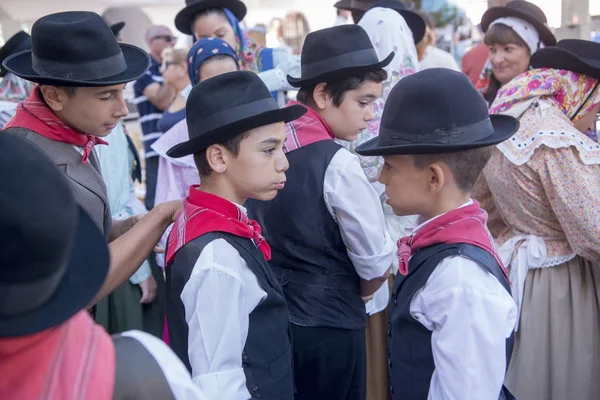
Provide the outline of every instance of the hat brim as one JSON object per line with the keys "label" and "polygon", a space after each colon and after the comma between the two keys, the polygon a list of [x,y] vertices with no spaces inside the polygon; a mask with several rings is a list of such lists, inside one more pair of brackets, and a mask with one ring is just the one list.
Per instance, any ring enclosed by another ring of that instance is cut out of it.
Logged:
{"label": "hat brim", "polygon": [[8,57],[3,64],[8,71],[23,79],[43,85],[56,85],[82,87],[99,86],[110,86],[125,83],[136,80],[142,76],[150,66],[150,57],[145,51],[135,46],[127,44],[118,44],[121,48],[127,67],[125,71],[117,75],[95,80],[82,80],[59,78],[39,75],[32,67],[32,50],[26,50]]}
{"label": "hat brim", "polygon": [[413,11],[409,10],[396,10],[405,20],[412,32],[415,44],[417,44],[422,40],[425,35],[426,29],[426,24],[424,19],[417,13]]}
{"label": "hat brim", "polygon": [[532,56],[530,61],[533,68],[549,68],[562,70],[566,70],[591,77],[596,79],[600,79],[600,61],[596,60],[585,59],[570,51],[559,47],[552,46],[541,49]]}
{"label": "hat brim", "polygon": [[356,6],[352,6],[350,2],[346,0],[342,0],[335,3],[334,7],[338,9],[345,10],[353,12],[365,12],[373,5],[365,3],[361,6],[357,7]]}
{"label": "hat brim", "polygon": [[2,65],[3,61],[11,55],[31,48],[31,39],[30,35],[22,31],[21,31],[8,40],[0,50],[0,77],[4,77],[8,72]]}
{"label": "hat brim", "polygon": [[105,238],[95,224],[83,209],[79,206],[79,221],[74,245],[66,270],[56,291],[44,305],[37,309],[27,313],[12,317],[3,317],[0,326],[0,337],[15,337],[33,334],[61,324],[87,307],[96,295],[103,284],[108,273],[110,260],[109,251]]}
{"label": "hat brim", "polygon": [[304,79],[302,78],[294,78],[287,74],[287,80],[292,87],[300,88],[313,86],[329,80],[353,75],[359,73],[382,69],[391,63],[396,53],[392,52],[383,60],[373,64],[339,69],[325,72],[316,76]]}
{"label": "hat brim", "polygon": [[306,108],[300,104],[280,109],[268,111],[254,116],[236,121],[205,133],[185,142],[178,144],[167,151],[168,156],[174,158],[180,158],[200,151],[214,144],[223,142],[249,130],[279,122],[289,122],[298,119],[307,112]]}
{"label": "hat brim", "polygon": [[420,154],[430,154],[447,153],[496,145],[505,141],[515,134],[519,130],[520,124],[518,120],[512,117],[504,115],[490,115],[490,119],[494,130],[494,134],[481,141],[465,144],[435,144],[431,143],[425,144],[408,144],[389,146],[380,146],[378,142],[379,138],[374,138],[356,148],[357,153],[363,156],[409,155]]}
{"label": "hat brim", "polygon": [[509,7],[491,7],[482,15],[481,26],[482,30],[485,34],[492,22],[500,18],[507,17],[514,17],[522,19],[532,24],[537,30],[544,45],[549,46],[554,46],[558,41],[546,24],[529,14]]}
{"label": "hat brim", "polygon": [[204,0],[190,5],[181,10],[175,17],[175,25],[178,30],[184,34],[193,35],[192,28],[192,18],[203,10],[212,9],[221,9],[225,8],[229,9],[238,20],[242,21],[246,15],[247,9],[244,3],[238,0]]}

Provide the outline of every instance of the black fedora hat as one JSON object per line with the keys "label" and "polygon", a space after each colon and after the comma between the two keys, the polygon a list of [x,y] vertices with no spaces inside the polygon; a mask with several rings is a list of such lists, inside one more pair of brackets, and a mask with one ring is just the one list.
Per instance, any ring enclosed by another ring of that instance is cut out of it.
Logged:
{"label": "black fedora hat", "polygon": [[381,122],[379,136],[358,147],[357,152],[362,155],[429,154],[453,152],[495,145],[508,139],[519,130],[519,121],[513,117],[502,115],[489,115],[487,103],[471,83],[467,76],[459,72],[443,68],[435,68],[422,71],[401,80],[392,90],[386,102]]}
{"label": "black fedora hat", "polygon": [[413,35],[415,44],[418,44],[424,37],[426,30],[426,23],[422,16],[416,12],[411,10],[400,0],[381,0],[376,3],[370,8],[377,8],[377,7],[393,9],[403,16]]}
{"label": "black fedora hat", "polygon": [[126,23],[122,21],[120,22],[118,22],[109,26],[115,37],[118,37],[122,29],[125,27]]}
{"label": "black fedora hat", "polygon": [[31,49],[31,36],[22,30],[11,37],[0,49],[0,77],[4,77],[8,72],[7,70],[3,68],[2,64],[5,59],[11,55],[26,50]]}
{"label": "black fedora hat", "polygon": [[[372,7],[377,0],[342,0],[335,3],[334,7],[339,9],[346,10],[354,12],[365,12]],[[354,21],[357,22],[359,21]]]}
{"label": "black fedora hat", "polygon": [[312,86],[330,79],[367,71],[382,69],[390,63],[394,56],[393,51],[385,60],[380,61],[366,31],[358,25],[343,25],[312,32],[306,37],[301,56],[301,78],[287,77],[288,81],[292,87],[305,87]]}
{"label": "black fedora hat", "polygon": [[531,58],[531,64],[533,68],[543,68],[562,69],[589,76],[600,80],[600,43],[585,40],[573,39],[566,39],[558,42],[556,46],[544,48],[535,53]]}
{"label": "black fedora hat", "polygon": [[0,242],[0,337],[12,337],[32,334],[60,324],[88,306],[103,284],[109,269],[109,252],[104,236],[88,215],[76,204],[69,183],[64,175],[37,147],[15,134],[3,133],[0,138]]}
{"label": "black fedora hat", "polygon": [[238,20],[242,21],[246,15],[247,11],[245,4],[239,0],[186,0],[186,7],[177,14],[175,18],[175,25],[178,30],[184,34],[193,35],[192,28],[192,23],[195,16],[204,10],[213,9],[221,9],[225,8],[229,9]]}
{"label": "black fedora hat", "polygon": [[187,125],[190,139],[171,148],[167,153],[169,157],[178,158],[198,152],[214,144],[223,142],[251,129],[279,122],[289,122],[298,118],[306,113],[306,108],[299,105],[292,106],[280,109],[276,101],[260,78],[255,73],[248,71],[238,71],[220,75],[201,82],[192,89],[186,104]]}
{"label": "black fedora hat", "polygon": [[498,7],[491,7],[482,15],[481,26],[483,32],[487,32],[489,27],[492,22],[500,18],[507,17],[514,17],[522,19],[532,24],[538,32],[543,43],[547,46],[553,46],[557,42],[556,38],[548,26],[546,16],[542,10],[536,5],[524,0],[512,0],[504,6]]}
{"label": "black fedora hat", "polygon": [[41,84],[69,86],[108,86],[124,83],[138,79],[150,67],[150,59],[147,53],[138,47],[126,44],[119,44],[114,34],[105,22],[97,13],[74,11],[52,14],[41,18],[35,22],[32,28],[32,49],[15,54],[6,59],[3,64],[7,70],[24,79]]}

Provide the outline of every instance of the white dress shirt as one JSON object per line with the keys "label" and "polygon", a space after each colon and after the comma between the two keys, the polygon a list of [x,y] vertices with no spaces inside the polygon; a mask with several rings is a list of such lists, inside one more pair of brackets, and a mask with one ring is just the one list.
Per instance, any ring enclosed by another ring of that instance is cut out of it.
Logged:
{"label": "white dress shirt", "polygon": [[[443,259],[424,285],[415,295],[410,306],[411,315],[432,333],[431,341],[435,367],[431,381],[428,400],[497,400],[503,384],[506,370],[505,342],[514,329],[517,317],[517,308],[511,296],[491,273],[475,262],[459,255]],[[415,233],[433,219],[422,224],[412,232]],[[472,204],[471,201],[460,207]]]}
{"label": "white dress shirt", "polygon": [[[188,355],[192,370],[192,379],[208,399],[231,400],[249,399],[250,395],[246,386],[246,380],[242,365],[242,355],[248,334],[250,313],[266,298],[267,294],[260,286],[257,279],[237,250],[224,239],[218,239],[209,243],[202,251],[193,268],[191,275],[182,292],[181,299],[184,305],[186,321],[189,327],[188,340]],[[245,212],[244,208],[238,205],[241,210]]]}
{"label": "white dress shirt", "polygon": [[382,276],[391,268],[396,251],[396,247],[387,230],[380,199],[377,193],[366,177],[361,167],[358,157],[342,147],[334,156],[327,168],[324,179],[324,199],[329,212],[339,226],[342,238],[347,250],[348,255],[358,275],[364,280],[371,280]]}

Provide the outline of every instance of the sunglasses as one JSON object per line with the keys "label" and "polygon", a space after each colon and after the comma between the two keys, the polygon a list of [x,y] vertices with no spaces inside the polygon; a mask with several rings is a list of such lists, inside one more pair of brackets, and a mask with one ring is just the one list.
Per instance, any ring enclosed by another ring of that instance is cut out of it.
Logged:
{"label": "sunglasses", "polygon": [[160,39],[162,39],[168,42],[172,42],[177,40],[177,38],[176,36],[166,35],[158,35],[160,36],[156,36],[152,37],[152,41]]}

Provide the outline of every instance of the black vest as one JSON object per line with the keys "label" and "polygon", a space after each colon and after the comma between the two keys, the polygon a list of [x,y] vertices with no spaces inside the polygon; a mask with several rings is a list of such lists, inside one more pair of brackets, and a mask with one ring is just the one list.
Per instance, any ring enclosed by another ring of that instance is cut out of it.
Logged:
{"label": "black vest", "polygon": [[113,393],[113,400],[144,400],[149,399],[176,400],[171,390],[168,382],[163,372],[158,363],[145,347],[136,339],[116,334],[113,338],[115,349],[116,364],[115,379],[115,385]]}
{"label": "black vest", "polygon": [[290,311],[290,321],[295,324],[306,326],[339,328],[356,330],[366,328],[365,306],[360,296],[360,279],[349,257],[338,226],[328,211],[323,195],[325,173],[333,157],[342,148],[332,140],[325,140],[308,145],[287,154],[290,166],[285,187],[272,201],[264,202],[249,200],[246,205],[250,217],[258,221],[263,229],[263,233],[272,250],[272,258],[269,264],[283,287]]}
{"label": "black vest", "polygon": [[249,269],[255,274],[261,287],[267,294],[266,299],[257,306],[249,316],[249,329],[242,357],[247,387],[253,399],[261,399],[292,400],[294,396],[291,343],[288,310],[282,290],[262,254],[251,240],[220,232],[213,232],[201,236],[187,244],[177,251],[174,259],[166,269],[167,291],[167,316],[169,335],[172,348],[191,372],[188,354],[188,326],[186,322],[184,306],[180,298],[182,291],[190,276],[196,261],[207,244],[220,238],[225,240],[236,249],[247,264]]}
{"label": "black vest", "polygon": [[[392,301],[388,325],[388,348],[387,352],[390,376],[392,400],[427,400],[431,380],[435,367],[432,351],[431,340],[432,333],[410,314],[410,304],[418,290],[422,288],[438,265],[444,258],[458,255],[474,261],[494,275],[507,291],[511,293],[509,280],[504,274],[501,267],[491,254],[477,246],[466,244],[439,244],[419,250],[409,261],[409,274],[405,277],[397,276],[392,292]],[[514,334],[507,339],[506,345],[507,367],[514,343]],[[504,388],[498,399],[511,399],[512,395]]]}

